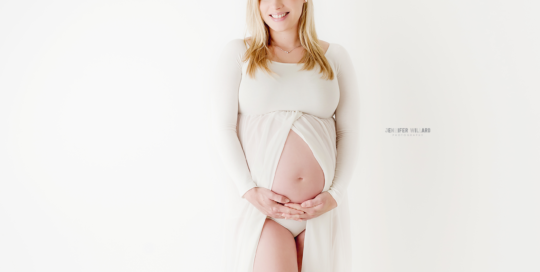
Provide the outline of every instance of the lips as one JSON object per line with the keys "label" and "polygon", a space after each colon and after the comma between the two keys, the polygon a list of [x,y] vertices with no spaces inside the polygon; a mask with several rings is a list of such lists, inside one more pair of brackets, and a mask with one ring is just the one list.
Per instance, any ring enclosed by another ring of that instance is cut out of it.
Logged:
{"label": "lips", "polygon": [[[285,12],[285,15],[289,14],[289,12]],[[268,15],[273,18],[275,18],[271,15],[273,14]],[[280,14],[282,14],[281,12]]]}

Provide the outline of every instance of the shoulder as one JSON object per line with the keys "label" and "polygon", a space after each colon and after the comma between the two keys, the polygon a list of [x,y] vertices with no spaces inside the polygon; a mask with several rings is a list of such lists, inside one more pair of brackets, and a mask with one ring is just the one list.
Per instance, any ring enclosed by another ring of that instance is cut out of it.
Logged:
{"label": "shoulder", "polygon": [[221,54],[220,58],[222,62],[230,63],[234,63],[238,65],[239,67],[241,66],[243,57],[245,53],[246,49],[244,42],[244,41],[245,40],[237,38],[239,39],[232,39],[225,43],[221,50]]}
{"label": "shoulder", "polygon": [[326,41],[320,40],[319,40],[324,52],[325,52],[325,55],[333,59],[340,60],[338,59],[348,58],[349,54],[345,47],[338,43],[331,43]]}
{"label": "shoulder", "polygon": [[340,44],[338,43],[331,43],[323,40],[319,40],[320,43],[323,49],[323,51],[329,55],[331,54],[335,55],[339,55],[348,54],[347,50]]}
{"label": "shoulder", "polygon": [[228,53],[241,53],[246,50],[245,44],[243,39],[237,38],[238,39],[233,39],[228,41],[224,46],[223,52],[224,51]]}
{"label": "shoulder", "polygon": [[338,43],[331,43],[328,54],[329,53],[330,55],[330,53],[336,57],[348,57],[349,55],[349,54],[346,48],[340,44]]}
{"label": "shoulder", "polygon": [[338,43],[331,43],[328,49],[327,56],[327,57],[333,61],[336,66],[339,72],[341,66],[347,65],[351,63],[351,59],[350,55],[348,51],[345,47]]}
{"label": "shoulder", "polygon": [[326,53],[329,49],[330,43],[326,41],[322,40],[319,40],[319,42],[322,47],[324,53]]}

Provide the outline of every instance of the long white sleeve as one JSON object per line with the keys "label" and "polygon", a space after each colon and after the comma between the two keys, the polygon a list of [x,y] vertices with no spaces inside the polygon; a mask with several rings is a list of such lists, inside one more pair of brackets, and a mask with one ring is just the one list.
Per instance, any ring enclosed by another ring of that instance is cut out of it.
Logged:
{"label": "long white sleeve", "polygon": [[336,201],[339,206],[350,183],[356,168],[359,155],[359,124],[360,98],[356,76],[353,64],[349,55],[345,48],[338,44],[333,44],[337,52],[334,56],[336,57],[336,67],[340,93],[339,103],[335,112],[337,147],[337,156],[335,176],[332,185],[328,191]]}
{"label": "long white sleeve", "polygon": [[218,151],[228,173],[237,187],[238,192],[241,197],[250,189],[257,186],[253,180],[241,145],[237,133],[238,103],[238,93],[242,75],[242,65],[241,60],[243,52],[243,46],[239,46],[240,39],[236,39],[228,42],[222,51],[215,65],[211,86],[211,114],[213,138]]}

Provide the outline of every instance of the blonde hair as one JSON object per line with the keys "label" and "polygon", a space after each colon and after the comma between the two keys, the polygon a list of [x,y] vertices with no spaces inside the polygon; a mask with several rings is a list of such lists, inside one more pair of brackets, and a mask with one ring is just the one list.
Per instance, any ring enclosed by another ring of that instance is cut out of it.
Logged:
{"label": "blonde hair", "polygon": [[[269,47],[269,30],[262,17],[259,7],[259,0],[247,0],[247,29],[252,35],[248,43],[247,38],[242,39],[247,49],[242,60],[243,62],[248,61],[247,74],[253,78],[257,69],[260,68],[270,74],[277,74],[269,69],[268,65]],[[334,80],[334,73],[319,42],[315,29],[313,1],[303,2],[302,14],[299,20],[299,37],[301,44],[305,50],[304,55],[299,63],[304,63],[302,70],[313,70],[318,63],[320,68],[319,74],[321,72],[326,80]]]}

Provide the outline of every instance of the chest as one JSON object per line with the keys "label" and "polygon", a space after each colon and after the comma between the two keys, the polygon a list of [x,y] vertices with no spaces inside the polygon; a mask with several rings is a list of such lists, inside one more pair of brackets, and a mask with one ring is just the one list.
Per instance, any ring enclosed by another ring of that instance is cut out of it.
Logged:
{"label": "chest", "polygon": [[271,111],[280,110],[298,110],[324,118],[331,117],[334,113],[338,105],[340,96],[339,87],[335,74],[333,80],[329,80],[323,79],[318,67],[309,71],[301,70],[302,65],[287,63],[271,63],[269,68],[273,70],[276,74],[271,75],[259,69],[257,70],[254,78],[249,77],[246,72],[247,68],[247,64],[243,64],[242,77],[239,88],[239,112],[245,114],[263,114]]}

